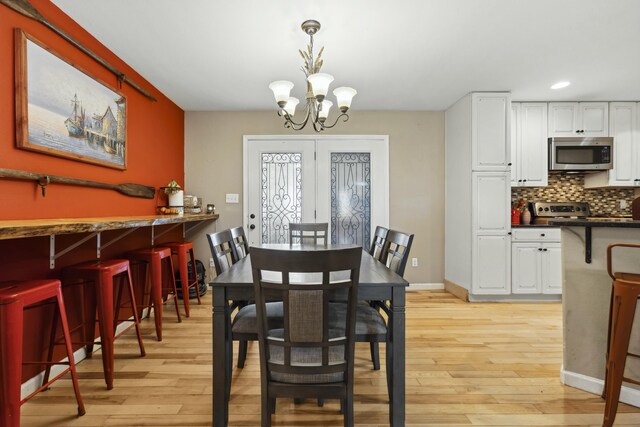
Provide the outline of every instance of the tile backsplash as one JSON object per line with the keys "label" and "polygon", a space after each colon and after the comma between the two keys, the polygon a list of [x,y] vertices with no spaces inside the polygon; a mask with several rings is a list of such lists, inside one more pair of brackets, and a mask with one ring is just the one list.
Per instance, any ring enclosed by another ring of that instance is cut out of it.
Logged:
{"label": "tile backsplash", "polygon": [[[605,216],[620,216],[631,215],[631,204],[635,197],[633,189],[608,188],[584,189],[584,174],[549,174],[548,187],[524,187],[512,188],[511,194],[512,202],[516,202],[520,199],[524,199],[527,203],[534,202],[588,202],[590,206],[592,215]],[[620,200],[625,200],[628,208],[620,209]]]}

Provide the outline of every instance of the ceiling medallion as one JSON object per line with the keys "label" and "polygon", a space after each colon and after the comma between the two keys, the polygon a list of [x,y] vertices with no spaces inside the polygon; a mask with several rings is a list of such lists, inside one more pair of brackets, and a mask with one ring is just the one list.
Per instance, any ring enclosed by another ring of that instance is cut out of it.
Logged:
{"label": "ceiling medallion", "polygon": [[320,50],[315,60],[313,54],[313,37],[320,29],[320,22],[313,20],[308,20],[302,23],[301,28],[311,38],[306,51],[298,50],[304,60],[304,64],[301,68],[306,77],[307,83],[306,103],[304,120],[296,123],[293,119],[299,100],[289,95],[294,85],[291,81],[274,81],[268,86],[273,92],[279,108],[278,115],[285,118],[284,127],[296,130],[302,130],[310,120],[315,131],[318,132],[335,126],[341,117],[345,123],[349,118],[347,112],[356,93],[355,89],[348,87],[341,87],[334,89],[333,93],[337,100],[341,113],[331,125],[327,123],[328,114],[333,103],[326,98],[330,83],[335,79],[331,75],[319,72],[323,64],[322,55],[324,47]]}

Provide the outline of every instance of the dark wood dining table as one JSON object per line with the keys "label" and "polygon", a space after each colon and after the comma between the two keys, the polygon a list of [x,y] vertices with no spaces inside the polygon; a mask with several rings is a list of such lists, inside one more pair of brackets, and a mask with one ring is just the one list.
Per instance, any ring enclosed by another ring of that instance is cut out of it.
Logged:
{"label": "dark wood dining table", "polygon": [[[388,329],[387,357],[391,358],[389,379],[390,383],[389,422],[392,427],[405,426],[405,294],[408,282],[375,259],[363,249],[358,292],[359,299],[368,300],[388,301],[390,309]],[[229,397],[226,391],[227,384],[231,381],[229,370],[232,344],[230,337],[231,320],[230,305],[233,301],[245,301],[254,299],[250,254],[235,264],[227,271],[217,276],[212,282],[213,290],[213,426],[222,427],[228,424]],[[345,247],[345,245],[314,245],[264,244],[259,247],[290,250],[315,250]]]}

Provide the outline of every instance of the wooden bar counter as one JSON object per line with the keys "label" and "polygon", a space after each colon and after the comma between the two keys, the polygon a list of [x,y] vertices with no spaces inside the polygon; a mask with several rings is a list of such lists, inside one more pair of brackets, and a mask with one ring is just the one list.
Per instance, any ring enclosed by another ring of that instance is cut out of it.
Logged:
{"label": "wooden bar counter", "polygon": [[52,219],[12,220],[0,220],[0,240],[66,234],[93,232],[100,232],[110,230],[177,224],[215,220],[220,216],[216,214],[187,214],[183,215],[161,215],[106,217],[84,218]]}

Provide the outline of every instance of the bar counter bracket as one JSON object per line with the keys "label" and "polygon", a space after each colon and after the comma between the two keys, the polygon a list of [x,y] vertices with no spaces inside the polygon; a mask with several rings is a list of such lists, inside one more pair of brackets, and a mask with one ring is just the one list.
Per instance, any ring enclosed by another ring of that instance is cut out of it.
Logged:
{"label": "bar counter bracket", "polygon": [[70,245],[64,249],[56,253],[55,246],[55,235],[50,235],[50,269],[55,269],[55,260],[76,248],[92,238],[97,236],[97,253],[99,259],[100,249],[100,232],[93,232],[79,240],[75,243]]}
{"label": "bar counter bracket", "polygon": [[592,261],[592,228],[587,226],[586,228],[585,226],[585,263],[590,264]]}

